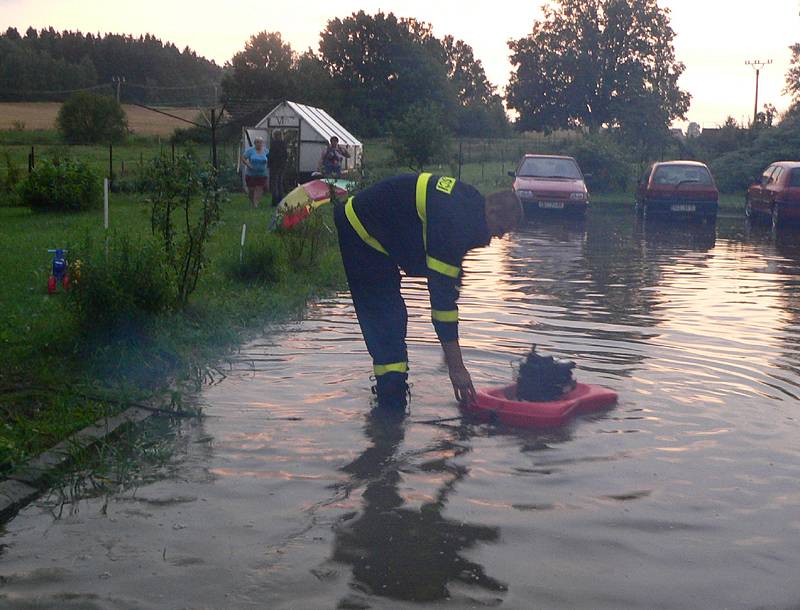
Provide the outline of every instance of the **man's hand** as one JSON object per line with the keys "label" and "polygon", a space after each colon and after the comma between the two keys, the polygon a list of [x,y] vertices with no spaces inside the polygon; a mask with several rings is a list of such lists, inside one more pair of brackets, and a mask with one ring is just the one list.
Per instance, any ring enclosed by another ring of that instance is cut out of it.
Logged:
{"label": "man's hand", "polygon": [[458,401],[464,403],[473,403],[476,397],[476,393],[469,373],[464,365],[458,340],[442,343],[446,363],[448,367],[449,375],[454,391],[455,396]]}
{"label": "man's hand", "polygon": [[472,382],[470,374],[463,365],[459,366],[449,367],[449,376],[454,390],[455,398],[461,403],[471,404],[475,402],[476,396],[476,392]]}

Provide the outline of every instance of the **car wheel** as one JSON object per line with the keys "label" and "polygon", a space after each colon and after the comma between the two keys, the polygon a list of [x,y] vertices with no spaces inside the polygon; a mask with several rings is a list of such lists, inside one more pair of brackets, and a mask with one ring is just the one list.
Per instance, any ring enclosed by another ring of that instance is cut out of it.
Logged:
{"label": "car wheel", "polygon": [[771,225],[773,231],[777,229],[779,224],[780,218],[779,208],[777,204],[773,204],[772,208],[771,217]]}

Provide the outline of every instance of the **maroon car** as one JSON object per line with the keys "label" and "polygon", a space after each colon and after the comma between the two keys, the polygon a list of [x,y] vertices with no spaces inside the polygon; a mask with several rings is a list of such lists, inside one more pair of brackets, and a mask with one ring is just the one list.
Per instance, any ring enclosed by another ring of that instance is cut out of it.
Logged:
{"label": "maroon car", "polygon": [[651,217],[715,219],[717,214],[719,193],[708,167],[704,164],[696,161],[681,160],[654,163],[640,181],[636,193],[636,212]]}
{"label": "maroon car", "polygon": [[521,201],[526,214],[540,211],[584,214],[589,203],[588,193],[582,172],[574,158],[565,156],[526,154],[519,163],[516,172],[508,172],[514,178],[513,189]]}
{"label": "maroon car", "polygon": [[800,161],[781,161],[772,164],[763,172],[759,181],[748,188],[746,196],[745,212],[747,217],[761,216],[771,220],[772,226],[776,227],[788,221],[800,221]]}

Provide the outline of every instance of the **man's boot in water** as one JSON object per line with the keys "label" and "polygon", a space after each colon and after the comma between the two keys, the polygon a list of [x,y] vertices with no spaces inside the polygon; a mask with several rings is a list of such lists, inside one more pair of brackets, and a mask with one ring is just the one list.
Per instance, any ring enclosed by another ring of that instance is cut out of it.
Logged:
{"label": "man's boot in water", "polygon": [[377,377],[376,385],[371,389],[376,396],[378,409],[395,412],[405,412],[408,402],[410,391],[407,382],[407,373],[400,373],[390,372]]}

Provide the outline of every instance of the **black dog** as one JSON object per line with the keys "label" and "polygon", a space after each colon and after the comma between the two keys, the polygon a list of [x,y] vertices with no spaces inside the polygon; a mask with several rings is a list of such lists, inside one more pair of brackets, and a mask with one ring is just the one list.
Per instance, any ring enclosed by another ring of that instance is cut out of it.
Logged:
{"label": "black dog", "polygon": [[520,364],[517,379],[517,399],[521,401],[539,402],[557,400],[574,388],[576,383],[572,376],[572,370],[576,366],[575,362],[555,358],[551,356],[542,356],[536,353],[536,347],[534,344],[526,357]]}

